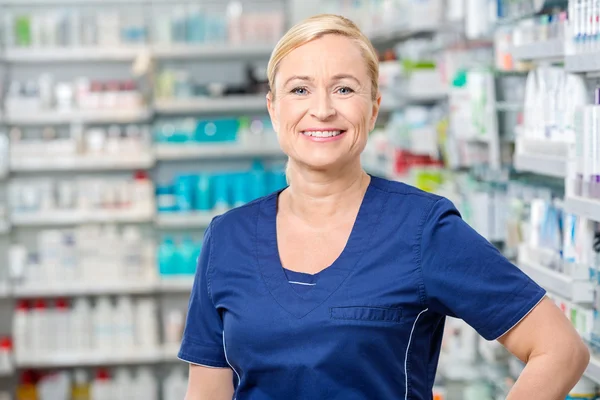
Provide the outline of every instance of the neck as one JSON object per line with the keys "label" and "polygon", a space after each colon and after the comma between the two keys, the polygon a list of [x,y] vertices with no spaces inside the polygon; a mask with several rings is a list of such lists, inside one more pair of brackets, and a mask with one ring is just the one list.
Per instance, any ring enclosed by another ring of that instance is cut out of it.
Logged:
{"label": "neck", "polygon": [[332,217],[346,215],[347,212],[355,212],[363,197],[370,180],[369,176],[363,171],[359,161],[336,170],[335,172],[310,170],[296,165],[291,160],[288,169],[290,185],[287,191],[289,209],[295,216],[314,226],[321,225]]}

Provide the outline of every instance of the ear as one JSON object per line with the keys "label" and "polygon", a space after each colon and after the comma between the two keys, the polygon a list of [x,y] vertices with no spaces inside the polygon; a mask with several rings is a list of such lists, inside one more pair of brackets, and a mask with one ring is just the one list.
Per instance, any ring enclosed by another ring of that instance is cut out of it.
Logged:
{"label": "ear", "polygon": [[374,130],[378,115],[381,103],[381,93],[379,92],[378,91],[376,100],[373,102],[371,119],[370,120],[370,131]]}
{"label": "ear", "polygon": [[275,108],[275,103],[273,97],[273,95],[271,91],[269,91],[266,96],[267,102],[267,106],[273,128],[275,131],[275,133],[279,133],[279,122]]}

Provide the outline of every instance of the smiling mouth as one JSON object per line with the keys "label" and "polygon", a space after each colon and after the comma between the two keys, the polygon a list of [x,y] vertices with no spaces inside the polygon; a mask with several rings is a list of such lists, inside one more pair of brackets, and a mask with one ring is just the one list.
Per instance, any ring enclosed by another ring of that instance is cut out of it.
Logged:
{"label": "smiling mouth", "polygon": [[345,132],[344,130],[329,130],[327,131],[302,131],[301,133],[306,136],[322,138],[326,138],[338,136]]}

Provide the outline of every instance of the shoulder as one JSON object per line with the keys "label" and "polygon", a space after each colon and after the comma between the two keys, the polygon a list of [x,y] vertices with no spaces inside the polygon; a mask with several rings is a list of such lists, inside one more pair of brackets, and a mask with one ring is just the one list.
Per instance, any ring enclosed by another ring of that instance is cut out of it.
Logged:
{"label": "shoulder", "polygon": [[410,185],[400,182],[376,177],[372,177],[372,185],[378,190],[380,195],[387,197],[387,209],[394,213],[398,213],[399,210],[404,210],[412,216],[419,215],[425,217],[429,215],[435,204],[442,204],[446,206],[453,204],[450,201],[441,196],[432,193],[426,192]]}
{"label": "shoulder", "polygon": [[268,195],[264,196],[238,207],[236,207],[224,213],[213,218],[209,227],[213,236],[226,235],[230,235],[237,236],[243,232],[255,229],[256,223],[261,209],[264,203],[271,201],[278,195],[280,191],[276,191]]}

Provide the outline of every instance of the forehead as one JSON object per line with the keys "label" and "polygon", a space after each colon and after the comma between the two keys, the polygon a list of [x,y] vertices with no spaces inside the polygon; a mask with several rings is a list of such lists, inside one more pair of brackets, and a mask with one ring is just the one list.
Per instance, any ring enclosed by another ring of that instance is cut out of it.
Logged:
{"label": "forehead", "polygon": [[314,40],[303,45],[295,49],[286,56],[280,63],[278,74],[280,78],[296,75],[311,76],[320,75],[324,73],[331,76],[343,73],[353,75],[359,79],[366,78],[368,73],[366,64],[363,58],[359,44],[352,39],[339,35],[330,34]]}

